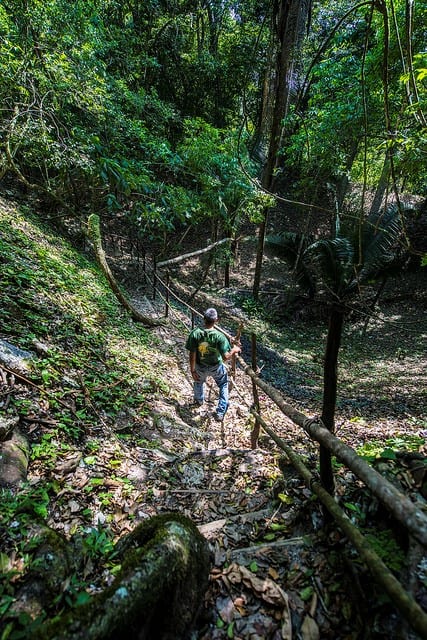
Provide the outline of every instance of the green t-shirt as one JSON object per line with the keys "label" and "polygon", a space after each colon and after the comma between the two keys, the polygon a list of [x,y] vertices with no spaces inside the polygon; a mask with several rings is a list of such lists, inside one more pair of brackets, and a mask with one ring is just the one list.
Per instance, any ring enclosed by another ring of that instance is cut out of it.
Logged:
{"label": "green t-shirt", "polygon": [[191,352],[196,352],[196,362],[201,365],[212,366],[222,362],[222,356],[232,349],[227,338],[220,332],[215,329],[206,329],[196,328],[191,331],[186,342],[186,348]]}

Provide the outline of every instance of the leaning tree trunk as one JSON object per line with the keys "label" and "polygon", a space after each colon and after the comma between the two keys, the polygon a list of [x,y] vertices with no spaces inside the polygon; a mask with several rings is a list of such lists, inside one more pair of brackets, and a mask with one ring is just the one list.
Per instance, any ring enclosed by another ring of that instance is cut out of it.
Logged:
{"label": "leaning tree trunk", "polygon": [[[302,45],[305,29],[309,19],[312,4],[311,0],[274,1],[274,9],[272,19],[272,41],[273,53],[271,57],[273,61],[272,68],[266,71],[270,76],[263,86],[268,93],[263,99],[263,109],[268,120],[267,125],[263,120],[260,124],[260,129],[268,131],[268,135],[257,135],[261,140],[268,137],[268,149],[266,162],[262,172],[261,185],[265,191],[274,192],[275,182],[279,159],[279,151],[282,144],[283,132],[283,122],[287,114],[294,90],[293,86],[296,82],[298,59],[298,54]],[[253,298],[258,299],[259,293],[264,247],[268,216],[268,208],[263,211],[263,218],[258,231],[258,243],[253,288]]]}
{"label": "leaning tree trunk", "polygon": [[122,292],[110,269],[106,259],[101,240],[100,226],[99,217],[94,214],[90,214],[88,221],[88,235],[93,245],[97,261],[108,281],[115,296],[123,306],[131,315],[134,320],[142,323],[150,327],[164,324],[164,320],[156,320],[142,314],[132,305],[131,305]]}
{"label": "leaning tree trunk", "polygon": [[[334,307],[330,313],[324,364],[324,377],[323,406],[321,419],[325,427],[333,434],[335,427],[334,421],[337,391],[337,364],[342,332],[344,315],[342,310]],[[320,449],[320,475],[322,483],[326,490],[330,493],[334,493],[334,481],[331,458],[331,452],[321,444]]]}

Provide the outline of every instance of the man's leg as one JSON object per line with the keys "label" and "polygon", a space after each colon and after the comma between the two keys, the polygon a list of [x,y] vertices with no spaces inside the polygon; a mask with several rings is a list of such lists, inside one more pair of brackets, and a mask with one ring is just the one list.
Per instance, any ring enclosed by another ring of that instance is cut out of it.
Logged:
{"label": "man's leg", "polygon": [[219,389],[219,394],[218,405],[216,411],[215,417],[220,420],[222,420],[228,408],[229,404],[228,377],[227,369],[222,363],[216,371],[213,377]]}
{"label": "man's leg", "polygon": [[204,385],[206,378],[206,372],[200,367],[196,364],[195,370],[199,377],[199,381],[194,381],[193,388],[194,396],[194,400],[197,404],[202,405],[204,401]]}

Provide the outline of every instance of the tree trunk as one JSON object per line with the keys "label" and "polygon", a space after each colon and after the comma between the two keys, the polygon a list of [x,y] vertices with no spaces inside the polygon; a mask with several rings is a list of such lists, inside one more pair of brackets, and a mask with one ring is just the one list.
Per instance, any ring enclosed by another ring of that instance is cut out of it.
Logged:
{"label": "tree trunk", "polygon": [[221,240],[213,243],[202,249],[198,250],[185,254],[163,261],[157,263],[157,268],[162,268],[166,266],[170,266],[181,262],[193,257],[205,254],[211,251],[215,248],[225,243],[230,243],[232,239],[228,238],[224,238]]}
{"label": "tree trunk", "polygon": [[[337,383],[337,364],[343,324],[343,311],[336,308],[332,308],[330,315],[324,363],[324,377],[323,406],[321,419],[326,428],[332,433],[334,433],[334,418],[336,405]],[[321,444],[320,449],[320,475],[322,483],[326,490],[333,494],[334,490],[334,482],[331,459],[331,452]]]}
{"label": "tree trunk", "polygon": [[[271,68],[266,72],[272,75],[264,83],[264,90],[268,92],[263,99],[263,109],[267,118],[267,128],[265,122],[261,122],[261,128],[267,130],[269,135],[258,134],[259,141],[268,138],[268,149],[266,162],[262,171],[261,184],[266,191],[273,193],[275,188],[276,172],[278,165],[278,153],[283,139],[283,122],[287,114],[291,100],[291,96],[295,95],[296,71],[298,56],[303,40],[304,31],[310,14],[311,0],[300,1],[296,0],[281,1],[277,0],[274,4],[272,20],[272,43]],[[258,243],[253,288],[253,296],[256,301],[259,295],[264,247],[268,216],[268,208],[263,211],[263,218],[258,230]]]}
{"label": "tree trunk", "polygon": [[370,209],[369,215],[376,214],[380,211],[383,201],[385,192],[388,186],[390,175],[391,170],[391,166],[389,152],[387,152],[384,161],[382,171],[376,190]]}
{"label": "tree trunk", "polygon": [[106,260],[105,253],[102,247],[100,229],[99,217],[93,213],[88,220],[88,235],[93,245],[97,261],[108,281],[114,294],[119,301],[130,314],[134,320],[142,323],[148,326],[158,326],[164,324],[164,320],[155,320],[142,314],[130,304],[122,292],[112,273]]}
{"label": "tree trunk", "polygon": [[[209,552],[207,543],[191,520],[178,514],[164,514],[143,522],[116,544],[116,558],[122,567],[113,584],[104,591],[93,596],[86,603],[65,612],[32,628],[31,637],[35,640],[114,640],[122,637],[128,640],[178,640],[187,638],[199,609],[208,584],[209,572]],[[26,583],[21,588],[22,597],[8,610],[6,623],[13,626],[20,624],[25,614],[38,613],[49,606],[45,599],[58,598],[68,570],[75,574],[76,554],[67,548],[67,541],[47,528],[41,538],[41,547],[34,552],[40,560],[34,572],[29,572]]]}

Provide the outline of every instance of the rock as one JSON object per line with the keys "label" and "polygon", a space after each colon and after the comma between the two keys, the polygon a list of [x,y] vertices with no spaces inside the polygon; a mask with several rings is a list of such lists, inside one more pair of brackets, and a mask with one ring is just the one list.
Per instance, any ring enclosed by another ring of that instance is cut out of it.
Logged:
{"label": "rock", "polygon": [[0,416],[0,442],[4,441],[8,438],[15,428],[19,421],[19,417],[16,416],[12,417],[6,417]]}
{"label": "rock", "polygon": [[44,343],[41,342],[35,338],[34,338],[32,342],[32,344],[37,354],[43,357],[48,356],[50,352],[50,350],[49,346]]}
{"label": "rock", "polygon": [[19,374],[28,374],[31,370],[31,362],[34,358],[34,354],[20,349],[4,340],[0,339],[0,363],[12,371]]}
{"label": "rock", "polygon": [[14,430],[11,438],[1,444],[0,449],[0,487],[17,487],[26,480],[29,455],[29,445],[25,438],[18,430]]}

